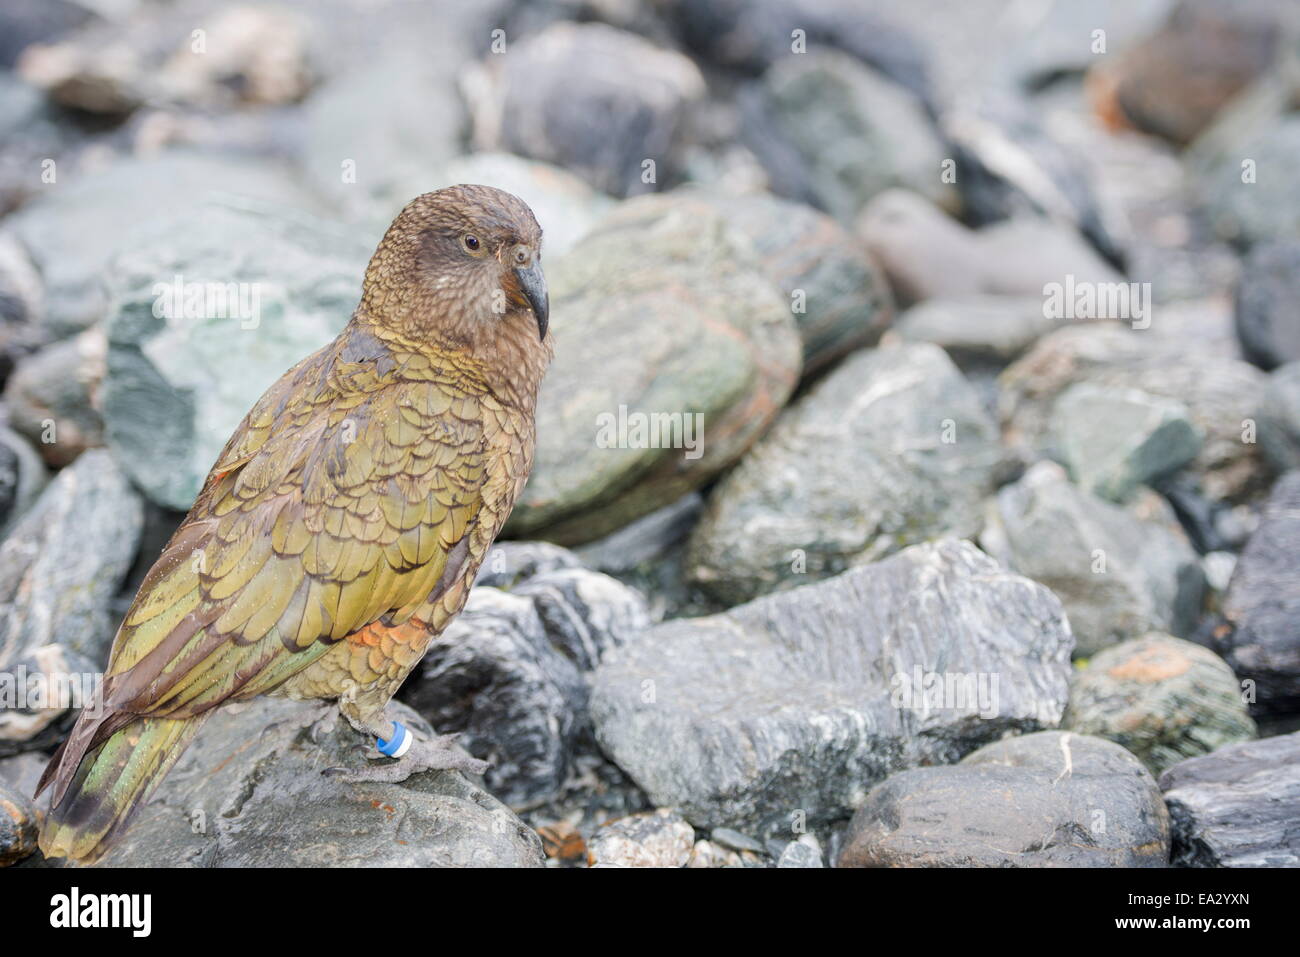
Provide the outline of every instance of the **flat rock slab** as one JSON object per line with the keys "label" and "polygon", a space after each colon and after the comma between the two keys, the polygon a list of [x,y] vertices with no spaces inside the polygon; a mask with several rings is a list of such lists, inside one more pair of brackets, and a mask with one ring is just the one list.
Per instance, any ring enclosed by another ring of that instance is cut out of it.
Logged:
{"label": "flat rock slab", "polygon": [[1046,588],[1006,572],[967,541],[948,540],[919,546],[821,583],[770,596],[718,615],[666,622],[612,653],[595,673],[590,709],[600,745],[660,806],[678,808],[696,827],[729,827],[751,834],[786,833],[795,817],[812,822],[840,819],[859,804],[870,786],[903,767],[951,762],[1003,734],[1057,726],[1066,700],[1072,639],[1059,601]]}
{"label": "flat rock slab", "polygon": [[1173,863],[1186,866],[1211,867],[1300,867],[1300,732],[1287,735],[1229,745],[1211,754],[1186,760],[1170,768],[1159,778],[1172,821]]}
{"label": "flat rock slab", "polygon": [[[319,773],[332,766],[360,767],[364,759],[354,753],[363,740],[341,718],[314,742],[311,724],[327,712],[319,705],[261,698],[243,707],[225,707],[212,717],[122,838],[100,861],[102,867],[210,867],[339,867],[541,866],[541,841],[509,809],[457,771],[419,774],[400,784],[348,783]],[[429,734],[428,724],[411,710],[394,703],[392,714],[417,733]]]}
{"label": "flat rock slab", "polygon": [[1169,820],[1154,780],[1137,759],[1118,745],[1098,738],[1064,732],[1048,731],[996,742],[978,750],[953,767],[920,768],[894,775],[871,791],[853,819],[838,867],[1006,867],[1164,867],[1169,857]]}

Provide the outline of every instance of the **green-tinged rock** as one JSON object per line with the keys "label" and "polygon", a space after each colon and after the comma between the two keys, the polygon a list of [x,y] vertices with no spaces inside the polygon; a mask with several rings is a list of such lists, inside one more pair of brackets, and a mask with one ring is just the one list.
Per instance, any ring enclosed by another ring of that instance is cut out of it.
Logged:
{"label": "green-tinged rock", "polygon": [[593,540],[680,498],[727,468],[761,435],[791,393],[801,368],[801,344],[787,303],[765,274],[753,248],[717,214],[673,197],[643,197],[623,203],[566,255],[547,265],[557,356],[542,386],[537,417],[538,445],[533,473],[508,525],[509,533],[572,544]]}
{"label": "green-tinged rock", "polygon": [[271,207],[210,204],[159,226],[151,237],[117,259],[110,277],[111,310],[107,370],[101,393],[106,442],[137,484],[154,502],[173,509],[188,510],[222,448],[251,406],[281,374],[334,337],[345,326],[360,297],[361,278],[371,250],[337,224]]}
{"label": "green-tinged rock", "polygon": [[714,490],[691,540],[688,562],[690,578],[722,601],[735,604],[782,585],[798,584],[842,572],[848,565],[881,557],[906,546],[945,535],[973,537],[980,529],[982,500],[991,490],[1000,456],[995,427],[974,390],[940,348],[927,344],[909,344],[861,352],[846,360],[778,420],[777,425]]}
{"label": "green-tinged rock", "polygon": [[1256,729],[1243,700],[1241,685],[1225,662],[1206,648],[1178,638],[1155,633],[1102,650],[1073,679],[1069,706],[1062,724],[1068,729],[1113,740],[1137,756],[1155,776],[1181,760],[1210,752],[1230,742],[1254,738]]}

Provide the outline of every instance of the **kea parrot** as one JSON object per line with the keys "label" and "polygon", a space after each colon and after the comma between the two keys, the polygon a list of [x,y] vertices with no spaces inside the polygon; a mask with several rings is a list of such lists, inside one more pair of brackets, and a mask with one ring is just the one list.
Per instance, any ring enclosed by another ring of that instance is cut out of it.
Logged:
{"label": "kea parrot", "polygon": [[529,206],[509,193],[485,186],[459,185],[418,196],[394,219],[367,266],[358,307],[340,336],[287,371],[251,408],[213,466],[193,506],[144,580],[116,635],[102,685],[101,707],[84,710],[43,774],[36,794],[53,785],[51,806],[39,840],[44,855],[93,862],[122,831],[218,705],[264,695],[335,701],[347,722],[395,759],[345,774],[351,779],[399,781],[418,771],[451,768],[480,773],[487,768],[443,736],[424,741],[385,717],[385,707],[436,635],[462,610],[479,567],[528,479],[534,457],[536,395],[552,355],[547,288],[540,263],[541,230]]}

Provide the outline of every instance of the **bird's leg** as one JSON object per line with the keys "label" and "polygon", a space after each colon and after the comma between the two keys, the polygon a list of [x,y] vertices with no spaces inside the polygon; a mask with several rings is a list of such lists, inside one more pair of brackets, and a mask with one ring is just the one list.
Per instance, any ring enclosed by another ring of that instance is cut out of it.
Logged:
{"label": "bird's leg", "polygon": [[363,710],[356,700],[355,689],[351,688],[339,698],[339,710],[355,730],[373,739],[377,753],[373,755],[397,759],[357,770],[338,767],[325,769],[324,774],[352,782],[401,782],[417,773],[432,770],[458,770],[477,775],[483,774],[489,766],[488,762],[473,758],[456,744],[456,735],[435,736],[431,740],[420,737],[400,723],[385,717],[383,711]]}

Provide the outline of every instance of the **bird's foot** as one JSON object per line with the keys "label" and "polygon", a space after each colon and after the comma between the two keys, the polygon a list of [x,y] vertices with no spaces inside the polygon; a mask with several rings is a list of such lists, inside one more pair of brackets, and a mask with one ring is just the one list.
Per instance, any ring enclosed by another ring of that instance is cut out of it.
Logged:
{"label": "bird's foot", "polygon": [[457,770],[477,775],[483,774],[489,766],[488,762],[474,758],[458,746],[456,735],[437,736],[431,739],[420,738],[400,723],[392,722],[393,730],[387,739],[377,738],[377,749],[371,757],[395,758],[360,769],[337,767],[327,768],[321,773],[349,782],[372,782],[395,783],[404,781],[415,774],[432,770]]}

